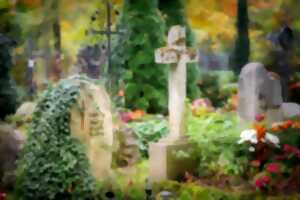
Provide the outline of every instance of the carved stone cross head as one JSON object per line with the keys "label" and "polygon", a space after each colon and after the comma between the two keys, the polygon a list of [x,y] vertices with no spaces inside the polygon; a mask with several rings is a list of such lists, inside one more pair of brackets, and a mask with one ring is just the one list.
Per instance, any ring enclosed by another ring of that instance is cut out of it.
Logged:
{"label": "carved stone cross head", "polygon": [[184,27],[178,26],[172,26],[170,30],[168,36],[167,43],[167,47],[163,47],[156,50],[155,55],[155,59],[156,63],[168,64],[172,64],[177,63],[182,59],[184,59],[186,63],[189,62],[193,62],[197,61],[197,54],[195,50],[194,49],[190,49],[186,47],[186,31]]}

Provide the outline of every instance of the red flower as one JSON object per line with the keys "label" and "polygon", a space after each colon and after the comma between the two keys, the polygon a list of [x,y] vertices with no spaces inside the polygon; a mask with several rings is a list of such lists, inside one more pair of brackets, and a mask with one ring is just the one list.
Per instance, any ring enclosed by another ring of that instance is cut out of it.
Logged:
{"label": "red flower", "polygon": [[6,193],[0,192],[0,200],[6,200]]}
{"label": "red flower", "polygon": [[264,183],[263,183],[262,179],[258,179],[255,181],[255,185],[258,189],[259,188],[263,187]]}
{"label": "red flower", "polygon": [[300,150],[298,150],[296,154],[297,157],[300,158]]}
{"label": "red flower", "polygon": [[255,120],[258,122],[260,122],[264,120],[265,118],[266,117],[262,114],[259,114],[255,116]]}
{"label": "red flower", "polygon": [[263,187],[268,186],[266,185],[270,182],[270,178],[267,176],[263,176],[265,177],[260,178],[255,181],[255,186],[260,189]]}
{"label": "red flower", "polygon": [[281,161],[285,160],[287,158],[286,155],[277,155],[275,158],[276,160]]}
{"label": "red flower", "polygon": [[280,171],[279,166],[279,164],[277,163],[271,163],[267,165],[267,171],[271,173],[278,173]]}
{"label": "red flower", "polygon": [[254,160],[250,162],[251,166],[255,167],[259,167],[261,163],[260,160]]}
{"label": "red flower", "polygon": [[287,153],[295,153],[296,149],[296,148],[290,145],[286,144],[284,144],[283,147],[283,151]]}
{"label": "red flower", "polygon": [[279,126],[281,126],[281,128],[286,129],[291,128],[293,124],[293,121],[292,120],[288,120]]}

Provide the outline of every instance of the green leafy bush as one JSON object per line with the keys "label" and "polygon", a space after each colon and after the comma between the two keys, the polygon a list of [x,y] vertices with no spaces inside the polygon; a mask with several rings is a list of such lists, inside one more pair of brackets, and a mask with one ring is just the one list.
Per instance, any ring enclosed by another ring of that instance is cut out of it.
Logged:
{"label": "green leafy bush", "polygon": [[220,71],[218,72],[213,72],[205,73],[203,72],[200,77],[199,86],[203,97],[206,97],[210,99],[212,103],[215,107],[221,107],[225,105],[229,97],[231,97],[235,92],[236,94],[237,90],[236,78],[233,72]]}
{"label": "green leafy bush", "polygon": [[154,53],[155,49],[162,47],[164,44],[164,36],[165,29],[164,22],[157,9],[157,0],[125,0],[122,15],[120,23],[126,31],[126,36],[120,40],[115,48],[113,60],[116,66],[114,66],[114,71],[118,71],[122,68],[125,72],[122,78],[125,84],[125,102],[127,108],[134,109],[141,109],[146,110],[151,113],[157,113],[166,110],[167,100],[167,66],[155,64]]}
{"label": "green leafy bush", "polygon": [[207,175],[211,173],[216,175],[220,174],[233,175],[239,175],[243,173],[245,169],[245,165],[247,162],[247,158],[246,156],[248,149],[241,145],[238,145],[237,142],[240,138],[240,134],[243,129],[239,123],[237,118],[235,114],[226,113],[222,114],[218,113],[208,113],[199,117],[190,117],[188,127],[188,133],[190,140],[197,144],[197,154],[200,158],[199,169],[199,175]]}
{"label": "green leafy bush", "polygon": [[147,156],[148,155],[148,151],[149,143],[152,142],[156,142],[161,138],[167,135],[168,131],[167,123],[166,119],[163,118],[163,116],[156,116],[158,117],[153,117],[144,121],[139,122],[135,122],[129,123],[129,125],[134,131],[138,139],[139,148],[143,156]]}
{"label": "green leafy bush", "polygon": [[18,163],[17,184],[16,192],[19,200],[52,199],[89,199],[93,196],[94,182],[89,170],[89,165],[83,145],[76,139],[71,136],[70,129],[70,107],[74,104],[79,93],[79,87],[68,80],[64,80],[59,83],[57,87],[48,89],[43,95],[37,106],[36,110],[33,116],[33,121],[29,133],[29,137],[25,145],[21,158]]}
{"label": "green leafy bush", "polygon": [[[169,191],[179,200],[281,200],[285,199],[286,200],[290,200],[299,199],[300,195],[269,196],[264,195],[251,191],[227,191],[212,187],[202,186],[193,183],[189,184],[183,184],[176,182],[171,181],[167,181],[159,184],[154,184],[154,189],[155,195],[161,191],[165,190]],[[161,200],[158,196],[158,194],[156,199]]]}

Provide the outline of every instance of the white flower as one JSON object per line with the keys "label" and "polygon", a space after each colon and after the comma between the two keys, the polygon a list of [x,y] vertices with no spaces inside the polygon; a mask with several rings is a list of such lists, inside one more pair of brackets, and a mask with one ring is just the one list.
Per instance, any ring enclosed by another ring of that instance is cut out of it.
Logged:
{"label": "white flower", "polygon": [[[249,130],[245,130],[241,133],[240,138],[241,138],[238,142],[238,144],[241,144],[245,142],[249,142],[253,144],[257,144],[258,143],[257,136],[257,131],[254,129],[247,129]],[[268,143],[270,143],[276,146],[277,147],[279,147],[280,141],[278,137],[270,133],[266,133],[264,137],[265,138],[261,138],[261,142]],[[250,146],[249,151],[253,151],[253,147],[251,147]]]}
{"label": "white flower", "polygon": [[255,152],[255,148],[251,146],[250,148],[249,146],[249,151],[251,152]]}
{"label": "white flower", "polygon": [[265,141],[273,144],[278,147],[279,147],[279,145],[280,141],[278,137],[272,134],[268,133],[266,133],[265,137]]}
{"label": "white flower", "polygon": [[257,133],[255,129],[247,129],[249,130],[245,130],[241,133],[240,138],[241,138],[238,142],[238,144],[244,143],[244,142],[248,141],[253,144],[257,144],[258,140],[257,142],[257,138],[256,133]]}

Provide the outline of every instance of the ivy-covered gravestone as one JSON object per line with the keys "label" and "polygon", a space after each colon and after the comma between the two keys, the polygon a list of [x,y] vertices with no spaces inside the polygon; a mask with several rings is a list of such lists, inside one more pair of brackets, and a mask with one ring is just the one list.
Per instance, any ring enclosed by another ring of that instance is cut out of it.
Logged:
{"label": "ivy-covered gravestone", "polygon": [[10,52],[10,49],[16,45],[15,41],[12,40],[4,35],[0,33],[0,111],[1,109],[0,115],[0,119],[4,119],[7,115],[12,114],[15,112],[16,108],[17,100],[16,102],[17,96],[16,91],[12,84],[11,78],[10,75],[10,70],[13,64],[12,65],[12,60]]}
{"label": "ivy-covered gravestone", "polygon": [[47,199],[94,199],[95,184],[95,180],[103,177],[109,173],[111,162],[112,131],[112,117],[110,109],[110,101],[108,96],[104,89],[93,83],[85,77],[76,77],[60,81],[56,87],[50,88],[44,93],[37,106],[34,113],[28,139],[23,150],[23,154],[18,164],[18,168],[17,189],[18,199],[24,200]]}

